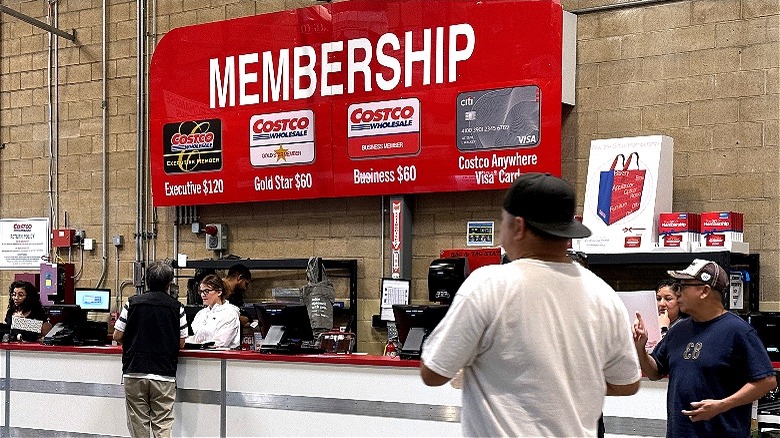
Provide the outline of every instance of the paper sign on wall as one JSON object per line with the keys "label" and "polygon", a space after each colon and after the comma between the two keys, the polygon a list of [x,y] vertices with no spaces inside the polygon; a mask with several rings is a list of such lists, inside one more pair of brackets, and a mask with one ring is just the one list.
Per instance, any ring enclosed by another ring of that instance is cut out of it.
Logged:
{"label": "paper sign on wall", "polygon": [[51,235],[48,218],[22,218],[20,219],[0,219],[0,269],[33,269],[38,270],[42,261],[48,260]]}
{"label": "paper sign on wall", "polygon": [[469,221],[467,224],[467,246],[494,246],[494,221]]}

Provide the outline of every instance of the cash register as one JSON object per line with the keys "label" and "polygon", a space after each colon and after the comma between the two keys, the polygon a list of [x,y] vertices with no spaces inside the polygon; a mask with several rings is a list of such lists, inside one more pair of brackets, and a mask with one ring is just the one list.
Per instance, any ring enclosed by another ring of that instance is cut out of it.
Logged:
{"label": "cash register", "polygon": [[110,312],[110,289],[88,288],[75,288],[75,304],[55,304],[48,307],[49,322],[54,326],[43,339],[43,343],[49,345],[106,345],[108,340],[108,323],[103,321],[88,320],[88,312],[106,313]]}
{"label": "cash register", "polygon": [[393,305],[393,312],[401,348],[399,356],[403,359],[419,359],[422,351],[422,346],[425,339],[444,317],[457,291],[469,274],[468,260],[464,258],[444,258],[434,260],[429,267],[428,277],[429,299],[433,304],[421,305]]}
{"label": "cash register", "polygon": [[316,345],[307,307],[301,304],[279,303],[259,303],[254,305],[260,324],[263,341],[260,347],[260,353],[283,353],[318,354],[322,352]]}

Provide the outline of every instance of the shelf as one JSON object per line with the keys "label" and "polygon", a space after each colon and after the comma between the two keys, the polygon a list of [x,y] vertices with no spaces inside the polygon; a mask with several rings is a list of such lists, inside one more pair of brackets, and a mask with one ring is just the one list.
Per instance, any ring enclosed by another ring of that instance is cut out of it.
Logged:
{"label": "shelf", "polygon": [[[733,253],[725,251],[715,251],[711,252],[657,252],[602,254],[585,254],[588,268],[600,277],[617,291],[642,290],[653,290],[660,279],[668,277],[667,270],[677,270],[684,269],[695,259],[704,259],[714,261],[730,272],[744,272],[744,294],[745,304],[744,309],[733,309],[737,313],[753,313],[759,311],[759,290],[760,285],[759,264],[759,254],[751,254]],[[730,310],[728,303],[724,296],[724,305]]]}
{"label": "shelf", "polygon": [[758,259],[758,254],[748,254],[732,253],[724,251],[718,251],[714,252],[658,252],[636,253],[604,254],[587,254],[588,266],[601,265],[618,265],[641,264],[689,264],[695,259],[702,259],[711,260],[725,267],[737,263],[749,263],[752,258]]}

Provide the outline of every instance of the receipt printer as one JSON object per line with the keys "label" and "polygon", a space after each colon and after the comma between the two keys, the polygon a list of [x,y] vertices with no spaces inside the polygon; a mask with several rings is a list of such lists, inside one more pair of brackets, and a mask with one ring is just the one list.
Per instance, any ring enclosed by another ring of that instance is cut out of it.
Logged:
{"label": "receipt printer", "polygon": [[429,267],[428,277],[429,301],[445,304],[451,303],[456,292],[470,272],[467,258],[443,258],[434,260]]}

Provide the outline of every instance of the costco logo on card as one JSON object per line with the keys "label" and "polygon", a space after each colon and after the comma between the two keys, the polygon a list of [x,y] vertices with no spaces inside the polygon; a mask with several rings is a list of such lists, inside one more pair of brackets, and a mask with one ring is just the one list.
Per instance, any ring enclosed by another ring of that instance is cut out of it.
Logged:
{"label": "costco logo on card", "polygon": [[309,163],[314,161],[315,154],[314,133],[314,115],[312,110],[301,110],[297,111],[255,115],[250,118],[250,163],[256,167],[290,164]]}
{"label": "costco logo on card", "polygon": [[352,158],[366,158],[403,155],[413,155],[418,153],[420,149],[420,106],[418,98],[407,98],[387,101],[351,104],[348,108],[348,155]]}

